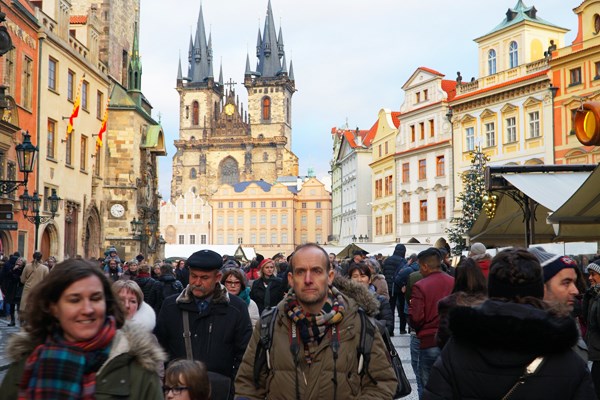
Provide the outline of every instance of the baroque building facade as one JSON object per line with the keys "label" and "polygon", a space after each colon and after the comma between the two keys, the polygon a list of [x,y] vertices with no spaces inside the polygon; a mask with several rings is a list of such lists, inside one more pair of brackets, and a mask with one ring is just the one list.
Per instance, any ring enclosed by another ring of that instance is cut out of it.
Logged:
{"label": "baroque building facade", "polygon": [[202,6],[200,10],[194,38],[190,37],[187,74],[183,74],[180,61],[177,79],[177,88],[180,98],[180,127],[179,138],[175,142],[176,152],[173,158],[173,172],[171,186],[172,197],[176,198],[190,190],[208,201],[223,183],[233,185],[239,182],[261,179],[267,182],[275,182],[279,176],[298,175],[298,159],[292,151],[292,96],[296,90],[292,64],[287,66],[281,28],[276,32],[272,9],[269,1],[263,32],[259,30],[256,50],[257,62],[255,69],[250,68],[250,57],[247,56],[244,78],[244,85],[248,94],[248,110],[245,111],[235,92],[234,82],[224,83],[221,69],[218,79],[214,75],[212,40],[210,35],[207,39]]}

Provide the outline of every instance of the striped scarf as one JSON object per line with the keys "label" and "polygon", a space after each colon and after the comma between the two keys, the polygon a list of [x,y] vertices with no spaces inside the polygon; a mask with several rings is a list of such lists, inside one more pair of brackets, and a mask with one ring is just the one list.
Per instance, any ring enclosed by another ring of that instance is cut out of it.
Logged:
{"label": "striped scarf", "polygon": [[305,313],[301,305],[298,303],[295,292],[291,289],[285,300],[284,309],[287,315],[298,328],[300,338],[304,345],[304,353],[307,364],[312,364],[312,357],[309,344],[313,342],[320,343],[322,339],[325,335],[330,325],[337,324],[342,321],[346,305],[341,294],[335,287],[331,287],[325,302],[319,314],[313,315],[309,313]]}
{"label": "striped scarf", "polygon": [[19,400],[32,399],[94,399],[96,378],[96,373],[108,358],[110,352],[111,344],[116,332],[116,320],[111,316],[107,320],[96,336],[89,341],[81,342],[67,342],[60,331],[47,338],[46,342],[36,347],[32,354],[27,359],[24,372],[20,383]]}

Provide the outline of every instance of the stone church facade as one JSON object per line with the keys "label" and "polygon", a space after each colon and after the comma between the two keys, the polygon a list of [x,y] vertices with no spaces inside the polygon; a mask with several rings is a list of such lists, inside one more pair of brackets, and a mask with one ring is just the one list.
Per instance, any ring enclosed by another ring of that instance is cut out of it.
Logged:
{"label": "stone church facade", "polygon": [[214,75],[212,44],[212,37],[207,39],[202,7],[198,20],[195,36],[190,38],[187,74],[183,74],[180,61],[177,79],[177,90],[180,96],[180,136],[175,142],[176,152],[173,159],[173,172],[171,186],[171,197],[176,198],[189,190],[208,201],[221,184],[235,184],[240,182],[260,179],[274,183],[280,176],[298,176],[298,158],[292,151],[292,96],[296,90],[292,64],[287,66],[281,29],[276,33],[272,10],[269,2],[263,32],[258,32],[257,51],[257,63],[254,71],[250,66],[250,56],[247,57],[244,78],[244,85],[248,93],[248,109],[244,110],[235,91],[233,80],[223,83],[222,68],[217,79]]}

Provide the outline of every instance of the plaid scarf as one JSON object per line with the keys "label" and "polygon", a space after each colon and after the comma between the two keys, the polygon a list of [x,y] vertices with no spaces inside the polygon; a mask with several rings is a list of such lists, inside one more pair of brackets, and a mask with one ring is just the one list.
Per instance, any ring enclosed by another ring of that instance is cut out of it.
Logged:
{"label": "plaid scarf", "polygon": [[116,320],[111,316],[107,320],[96,336],[89,341],[81,342],[67,342],[62,335],[62,332],[58,332],[49,337],[46,342],[38,346],[27,359],[24,372],[20,383],[19,400],[30,399],[94,399],[96,378],[96,373],[108,358],[112,341],[116,332]]}
{"label": "plaid scarf", "polygon": [[320,312],[315,315],[309,313],[305,313],[298,301],[294,290],[290,290],[285,300],[284,309],[287,315],[297,327],[302,341],[304,345],[304,353],[307,364],[312,364],[312,359],[309,344],[314,342],[319,343],[325,335],[329,327],[342,321],[346,305],[341,294],[335,287],[331,287],[326,300]]}

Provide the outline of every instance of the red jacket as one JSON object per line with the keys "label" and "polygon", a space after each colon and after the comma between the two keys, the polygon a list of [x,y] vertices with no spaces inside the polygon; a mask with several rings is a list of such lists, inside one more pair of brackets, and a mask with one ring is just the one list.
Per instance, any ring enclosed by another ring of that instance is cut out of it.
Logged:
{"label": "red jacket", "polygon": [[436,346],[436,339],[435,339],[439,324],[438,301],[452,293],[454,285],[454,278],[440,271],[441,272],[434,272],[414,284],[412,291],[409,307],[409,323],[415,330],[420,341],[420,348],[424,349]]}

